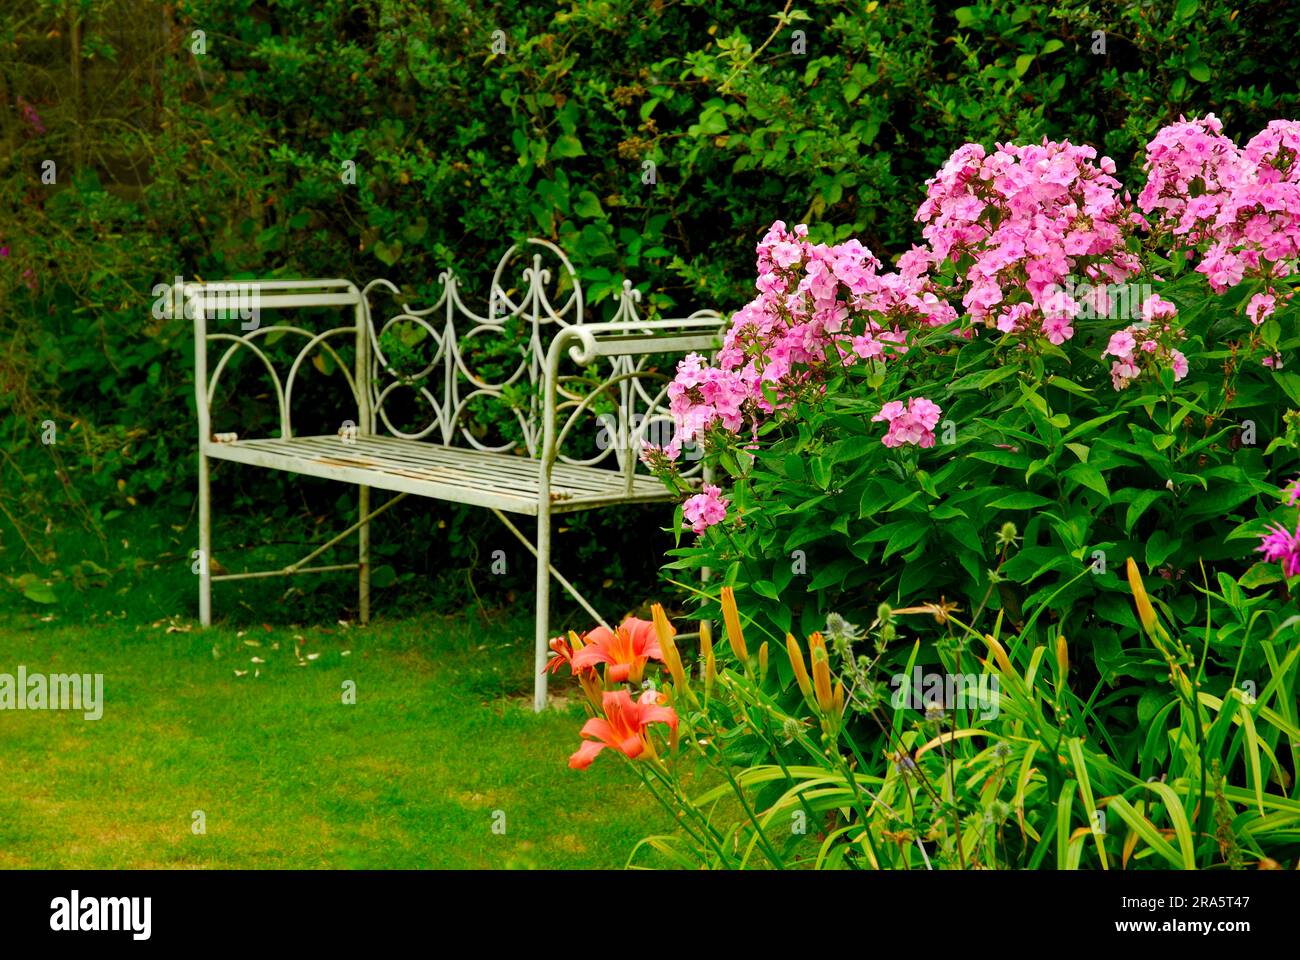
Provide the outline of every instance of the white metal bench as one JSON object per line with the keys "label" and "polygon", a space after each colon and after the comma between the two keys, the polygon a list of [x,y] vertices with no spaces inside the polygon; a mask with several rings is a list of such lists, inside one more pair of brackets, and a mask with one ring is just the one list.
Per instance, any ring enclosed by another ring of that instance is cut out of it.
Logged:
{"label": "white metal bench", "polygon": [[[183,284],[185,308],[194,321],[196,405],[199,433],[199,603],[201,624],[210,625],[212,582],[354,569],[359,572],[359,618],[364,624],[370,617],[370,521],[409,495],[489,508],[536,558],[535,710],[545,708],[549,625],[549,580],[552,575],[598,623],[604,621],[590,603],[551,564],[551,515],[623,504],[664,501],[674,496],[639,465],[639,444],[669,423],[665,390],[670,374],[646,367],[648,357],[692,351],[710,352],[720,346],[722,316],[708,309],[677,319],[642,320],[638,314],[639,293],[625,280],[611,321],[584,324],[584,298],[574,269],[562,251],[547,241],[531,239],[517,287],[502,282],[521,251],[517,244],[503,256],[492,277],[485,316],[464,305],[459,280],[449,270],[440,274],[441,294],[432,306],[418,310],[396,300],[400,291],[384,279],[360,288],[344,279],[281,280]],[[346,482],[359,487],[359,520],[297,562],[277,570],[212,574],[209,460],[218,459]],[[221,375],[242,350],[254,357],[274,388],[280,436],[250,439],[238,432],[213,434],[212,409]],[[329,357],[346,378],[356,419],[346,418],[336,434],[297,436],[290,417],[305,361],[318,351]],[[382,348],[386,334],[419,326],[434,355],[419,373],[398,370]],[[289,323],[262,325],[259,311],[328,307],[350,311],[352,323],[317,333]],[[480,401],[506,405],[519,429],[516,438],[490,444],[467,427],[467,410]],[[504,349],[519,360],[502,380],[479,379],[471,368],[476,338],[516,336]],[[434,416],[421,430],[406,430],[392,423],[386,404],[400,390],[413,390],[428,403]],[[583,424],[602,430],[611,441],[586,458],[560,453],[561,443]],[[288,335],[306,338],[283,378],[263,346]],[[359,538],[358,563],[309,565],[354,532]],[[536,516],[536,543],[531,543],[506,514]],[[372,301],[394,297],[394,312],[380,322]],[[398,494],[372,511],[371,489]],[[616,413],[593,417],[601,396],[613,401]],[[209,375],[209,349],[224,347]],[[552,256],[562,269],[554,276],[544,261]],[[350,369],[339,354],[349,348],[355,353]]]}

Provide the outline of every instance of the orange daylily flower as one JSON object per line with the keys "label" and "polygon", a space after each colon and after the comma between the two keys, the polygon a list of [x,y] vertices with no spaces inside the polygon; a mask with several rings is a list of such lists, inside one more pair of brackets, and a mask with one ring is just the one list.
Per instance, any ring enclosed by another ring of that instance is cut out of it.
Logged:
{"label": "orange daylily flower", "polygon": [[542,672],[558,673],[560,666],[566,664],[570,667],[571,673],[577,673],[573,666],[572,660],[575,652],[572,645],[562,637],[555,637],[549,641],[549,646],[554,654],[547,662]]}
{"label": "orange daylily flower", "polygon": [[675,739],[678,723],[677,713],[670,707],[658,705],[662,694],[655,690],[646,690],[636,702],[625,689],[604,692],[602,705],[605,716],[590,718],[579,732],[585,739],[581,746],[569,759],[569,766],[574,769],[585,769],[603,749],[610,748],[634,760],[650,749],[645,731],[651,723],[668,723]]}
{"label": "orange daylily flower", "polygon": [[577,677],[585,694],[594,707],[599,710],[603,685],[594,667],[583,668],[574,664],[573,660],[576,653],[583,649],[583,642],[576,632],[570,631],[568,639],[557,637],[552,639],[549,645],[554,654],[546,663],[543,672],[557,673],[562,664],[568,664],[571,673]]}
{"label": "orange daylily flower", "polygon": [[664,663],[664,658],[653,622],[629,616],[614,632],[603,626],[596,627],[585,635],[585,646],[573,654],[571,666],[575,671],[593,668],[600,663],[607,663],[606,681],[640,683],[646,662],[651,658]]}

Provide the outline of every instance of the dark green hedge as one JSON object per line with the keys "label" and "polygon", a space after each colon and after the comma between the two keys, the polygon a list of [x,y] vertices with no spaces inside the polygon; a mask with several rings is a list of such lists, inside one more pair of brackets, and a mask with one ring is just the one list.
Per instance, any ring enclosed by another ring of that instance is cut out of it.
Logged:
{"label": "dark green hedge", "polygon": [[[764,4],[752,2],[423,3],[404,0],[206,0],[168,5],[118,1],[6,8],[0,15],[0,248],[0,568],[12,571],[63,569],[121,513],[153,507],[173,525],[192,523],[193,481],[190,330],[149,316],[152,285],[183,276],[383,275],[425,292],[444,264],[479,279],[514,237],[545,235],[568,249],[599,312],[625,273],[638,282],[649,308],[737,307],[750,297],[754,241],[772,220],[806,221],[825,239],[858,236],[884,259],[901,254],[918,235],[910,220],[927,178],[959,143],[1049,137],[1091,142],[1115,158],[1125,183],[1138,184],[1134,158],[1155,128],[1181,114],[1218,113],[1232,136],[1252,133],[1272,118],[1298,115],[1295,58],[1300,8],[1282,1],[1213,6],[1190,0],[1168,3],[951,4],[921,2]],[[434,509],[411,515],[407,545],[434,542],[415,555],[394,546],[409,577],[466,566],[484,518]],[[581,567],[601,566],[627,601],[647,590],[657,559],[653,551],[610,559],[615,526],[579,518],[569,539]],[[238,492],[226,504],[300,533],[306,516],[327,511],[338,491],[312,488],[307,501],[268,494],[278,478]],[[40,424],[52,418],[64,432],[57,448],[40,445]],[[435,524],[449,520],[465,534],[450,544]],[[55,160],[57,182],[41,183],[43,161]],[[499,582],[499,590],[526,589],[527,577]],[[339,176],[346,160],[357,166],[355,185]]]}

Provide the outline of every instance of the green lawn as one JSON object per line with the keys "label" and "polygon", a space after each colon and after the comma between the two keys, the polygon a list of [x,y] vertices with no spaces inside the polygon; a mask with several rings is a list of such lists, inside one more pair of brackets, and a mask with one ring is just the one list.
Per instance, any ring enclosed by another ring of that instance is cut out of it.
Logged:
{"label": "green lawn", "polygon": [[[105,710],[98,722],[64,712],[0,712],[0,868],[619,868],[639,838],[669,830],[669,821],[617,757],[603,757],[583,774],[566,768],[584,713],[573,702],[536,717],[529,708],[531,623],[485,626],[479,616],[380,621],[368,627],[243,624],[201,631],[189,621],[163,622],[42,622],[30,606],[18,616],[0,617],[0,672],[103,673]],[[193,811],[204,811],[206,834],[191,831]],[[355,681],[356,705],[343,704],[344,682]]]}

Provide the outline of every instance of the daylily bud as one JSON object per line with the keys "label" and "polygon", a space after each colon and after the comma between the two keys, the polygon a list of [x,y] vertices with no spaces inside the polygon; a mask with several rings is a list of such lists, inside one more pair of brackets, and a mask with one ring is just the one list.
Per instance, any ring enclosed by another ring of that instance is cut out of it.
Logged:
{"label": "daylily bud", "polygon": [[817,704],[823,713],[829,713],[833,706],[833,696],[828,655],[822,635],[815,632],[808,637],[812,666],[813,686]]}
{"label": "daylily bud", "polygon": [[1001,671],[1009,676],[1012,672],[1011,664],[1005,650],[998,640],[991,635],[985,634],[985,642],[989,647]]}
{"label": "daylily bud", "polygon": [[1068,647],[1065,636],[1062,634],[1056,638],[1056,658],[1060,673],[1063,678],[1068,673],[1069,669]]}
{"label": "daylily bud", "polygon": [[725,585],[721,591],[721,606],[729,643],[732,651],[735,656],[742,665],[748,661],[748,653],[744,640],[738,612],[735,601],[733,588]]}
{"label": "daylily bud", "polygon": [[764,641],[759,648],[758,661],[759,659],[759,673],[760,683],[765,681],[767,675],[769,663],[769,647],[768,642]]}
{"label": "daylily bud", "polygon": [[710,697],[717,673],[716,663],[711,636],[711,630],[707,621],[701,621],[700,640],[701,653],[705,661],[705,701]]}
{"label": "daylily bud", "polygon": [[835,715],[837,718],[843,714],[845,697],[845,693],[842,681],[837,679],[833,696],[833,704]]}
{"label": "daylily bud", "polygon": [[652,607],[652,620],[654,624],[659,645],[666,665],[675,683],[679,689],[684,689],[686,685],[685,675],[679,652],[675,644],[674,637],[675,631],[669,622],[661,604],[656,603]]}
{"label": "daylily bud", "polygon": [[1170,672],[1171,682],[1180,689],[1181,693],[1190,700],[1193,694],[1192,687],[1190,681],[1184,672],[1177,664],[1172,664]]}
{"label": "daylily bud", "polygon": [[802,651],[796,639],[791,634],[787,634],[786,646],[790,663],[798,685],[804,697],[811,703],[813,699],[813,690]]}
{"label": "daylily bud", "polygon": [[[574,670],[586,696],[599,715],[603,709],[603,695],[604,689],[602,681],[597,671],[593,668]],[[569,630],[569,645],[574,654],[583,649],[585,645],[580,635],[575,631]]]}
{"label": "daylily bud", "polygon": [[595,670],[582,670],[578,675],[580,684],[586,696],[599,715],[603,709],[603,699],[604,689],[601,679]]}
{"label": "daylily bud", "polygon": [[1133,595],[1138,614],[1144,629],[1149,635],[1154,633],[1157,621],[1155,612],[1149,599],[1137,566],[1133,558],[1129,557],[1126,561],[1126,568],[1127,576]]}

